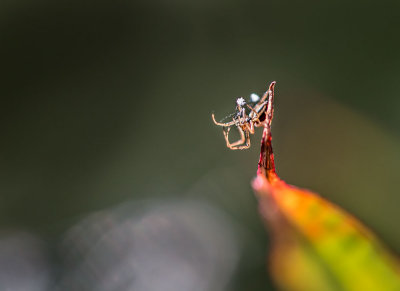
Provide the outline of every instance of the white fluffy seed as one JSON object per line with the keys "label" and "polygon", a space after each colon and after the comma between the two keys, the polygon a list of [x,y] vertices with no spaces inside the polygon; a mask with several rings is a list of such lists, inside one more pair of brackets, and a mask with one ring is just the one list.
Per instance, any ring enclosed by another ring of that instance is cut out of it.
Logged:
{"label": "white fluffy seed", "polygon": [[257,94],[253,93],[250,95],[250,100],[253,102],[257,102],[261,99],[260,98]]}

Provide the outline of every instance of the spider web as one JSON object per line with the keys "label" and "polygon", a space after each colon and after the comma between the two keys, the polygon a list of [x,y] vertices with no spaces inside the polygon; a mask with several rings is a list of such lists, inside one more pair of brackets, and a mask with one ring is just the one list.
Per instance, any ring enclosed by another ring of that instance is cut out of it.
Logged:
{"label": "spider web", "polygon": [[231,122],[232,118],[233,117],[237,114],[236,110],[235,112],[228,115],[224,117],[219,121],[222,122],[228,119],[229,118]]}

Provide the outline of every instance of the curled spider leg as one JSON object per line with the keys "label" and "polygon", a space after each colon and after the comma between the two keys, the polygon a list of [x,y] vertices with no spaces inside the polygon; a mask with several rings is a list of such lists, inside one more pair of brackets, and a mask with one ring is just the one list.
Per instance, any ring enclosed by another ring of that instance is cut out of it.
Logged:
{"label": "curled spider leg", "polygon": [[245,134],[244,131],[241,127],[238,127],[238,130],[240,134],[240,139],[233,143],[230,143],[230,147],[235,147],[235,148],[240,145],[244,143],[246,140]]}
{"label": "curled spider leg", "polygon": [[214,112],[212,115],[213,122],[217,125],[220,126],[228,127],[234,125],[235,125],[236,122],[234,120],[230,122],[224,123],[217,122],[215,119]]}
{"label": "curled spider leg", "polygon": [[243,144],[245,141],[245,135],[243,129],[242,130],[239,126],[238,129],[241,136],[241,138],[237,141],[233,143],[230,143],[229,138],[229,133],[231,128],[229,127],[227,130],[223,132],[227,147],[231,149],[236,149],[236,146]]}
{"label": "curled spider leg", "polygon": [[228,128],[226,132],[224,130],[224,136],[226,141],[227,147],[233,150],[244,149],[246,149],[250,147],[250,138],[249,134],[250,134],[248,130],[244,131],[241,127],[238,127],[239,132],[241,136],[241,138],[237,141],[233,143],[230,143],[229,140],[229,134],[230,128]]}
{"label": "curled spider leg", "polygon": [[226,131],[224,127],[224,131],[223,132],[227,147],[230,148],[231,148],[231,143],[229,141],[229,133],[231,129],[230,127],[226,128]]}
{"label": "curled spider leg", "polygon": [[240,150],[241,150],[250,148],[251,144],[250,135],[249,131],[246,131],[246,133],[245,144],[240,146],[237,146],[231,149]]}
{"label": "curled spider leg", "polygon": [[223,132],[227,147],[230,148],[229,135],[230,127],[226,128],[224,128]]}

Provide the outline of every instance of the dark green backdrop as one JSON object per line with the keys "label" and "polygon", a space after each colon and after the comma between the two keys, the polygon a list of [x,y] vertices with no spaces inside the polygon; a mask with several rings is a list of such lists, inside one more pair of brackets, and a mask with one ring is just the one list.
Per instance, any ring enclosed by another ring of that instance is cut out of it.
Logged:
{"label": "dark green backdrop", "polygon": [[286,182],[315,190],[358,216],[378,233],[394,251],[400,251],[399,211],[400,195],[398,190],[400,163],[400,38],[400,4],[396,1],[196,1],[173,0],[169,1],[41,1],[13,0],[0,3],[1,112],[0,119],[0,225],[5,230],[24,230],[41,237],[48,246],[58,271],[61,267],[56,249],[66,230],[90,213],[129,201],[148,199],[194,199],[205,201],[222,212],[248,233],[242,240],[241,259],[231,281],[230,290],[266,290],[270,284],[264,267],[268,240],[257,214],[257,206],[250,187],[250,180],[255,174],[260,133],[253,137],[253,147],[247,151],[230,151],[225,147],[221,130],[212,124],[210,115],[213,111],[221,118],[232,111],[236,97],[263,92],[271,80],[276,80],[276,111],[273,132],[278,172]]}

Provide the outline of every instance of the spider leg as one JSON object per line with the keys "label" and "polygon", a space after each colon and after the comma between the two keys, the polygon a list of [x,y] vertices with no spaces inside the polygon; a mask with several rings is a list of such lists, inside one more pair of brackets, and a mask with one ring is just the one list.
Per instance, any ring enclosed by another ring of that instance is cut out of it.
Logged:
{"label": "spider leg", "polygon": [[[269,111],[270,104],[274,94],[274,87],[276,83],[275,81],[270,84],[269,88],[264,94],[260,100],[256,105],[252,111],[253,114],[253,111],[256,115],[256,117],[249,116],[255,121],[259,119],[259,118],[264,112]],[[258,127],[265,124],[266,123],[262,122],[255,126],[257,126]],[[269,98],[268,99],[268,100],[265,99]]]}
{"label": "spider leg", "polygon": [[243,125],[246,121],[247,120],[247,116],[244,108],[239,107],[239,113],[237,117],[238,121],[237,127],[239,124],[239,126]]}
{"label": "spider leg", "polygon": [[245,141],[245,145],[237,146],[232,149],[238,150],[241,150],[250,148],[251,144],[250,138],[249,131],[246,131],[246,137],[244,141],[243,140],[243,144]]}
{"label": "spider leg", "polygon": [[260,103],[264,102],[267,98],[270,92],[270,90],[267,90],[263,95],[259,102]]}
{"label": "spider leg", "polygon": [[251,120],[250,120],[247,125],[248,132],[251,134],[254,134],[255,130],[254,129],[254,122]]}
{"label": "spider leg", "polygon": [[265,121],[260,122],[262,121],[257,121],[259,122],[255,122],[254,125],[256,127],[266,126],[264,125],[266,124]]}
{"label": "spider leg", "polygon": [[225,128],[223,132],[227,147],[230,148],[231,148],[231,146],[229,140],[229,132],[231,128],[229,126],[225,132]]}
{"label": "spider leg", "polygon": [[229,140],[229,132],[231,128],[229,127],[226,132],[225,130],[224,133],[223,131],[225,139],[227,147],[233,150],[238,149],[237,147],[242,144],[246,141],[246,138],[244,132],[242,128],[238,126],[238,130],[241,136],[241,138],[237,141],[233,143],[230,143]]}
{"label": "spider leg", "polygon": [[[230,144],[230,147],[237,147],[239,145],[243,144],[246,140],[245,134],[243,129],[240,127],[238,127],[238,130],[240,134],[240,138],[239,140],[235,142]],[[247,133],[247,130],[246,131]]]}
{"label": "spider leg", "polygon": [[250,114],[251,116],[251,113],[253,113],[257,115],[258,114],[256,110],[252,107],[250,105],[246,104],[247,107],[252,111],[249,115],[251,118]]}
{"label": "spider leg", "polygon": [[[268,101],[264,101],[266,102],[260,103],[262,104],[258,103],[250,114],[251,116],[250,117],[254,120],[258,120],[261,115],[266,111],[266,108],[268,104]],[[252,112],[256,114],[256,116],[251,115]]]}
{"label": "spider leg", "polygon": [[234,120],[230,122],[225,123],[221,123],[216,121],[215,118],[214,114],[212,114],[212,118],[214,123],[219,126],[229,127],[235,124],[235,121]]}
{"label": "spider leg", "polygon": [[274,87],[276,83],[274,80],[272,83],[271,81],[271,83],[268,90],[266,91],[262,97],[259,102],[260,103],[264,102],[271,93],[272,96],[274,88]]}

